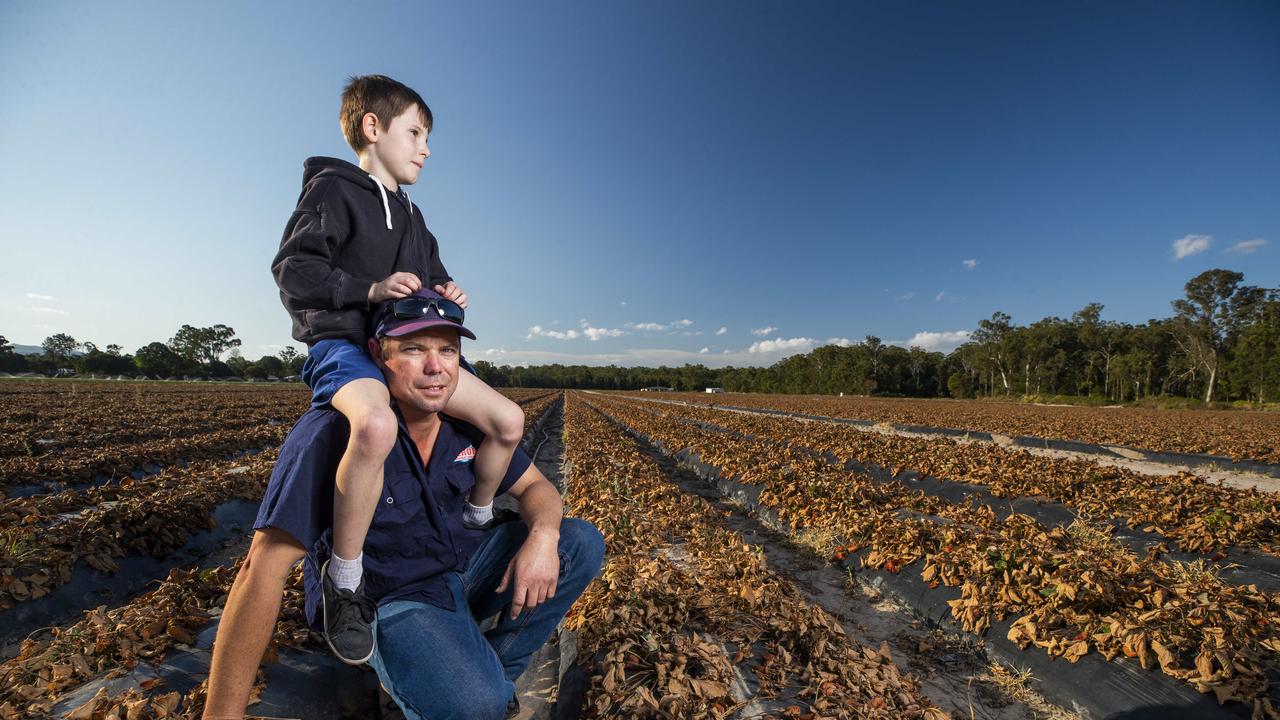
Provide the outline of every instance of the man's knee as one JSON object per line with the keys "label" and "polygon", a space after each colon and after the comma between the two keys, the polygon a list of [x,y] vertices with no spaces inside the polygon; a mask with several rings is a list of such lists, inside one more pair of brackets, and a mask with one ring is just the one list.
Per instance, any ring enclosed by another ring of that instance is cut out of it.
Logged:
{"label": "man's knee", "polygon": [[504,717],[507,706],[513,695],[506,693],[511,684],[503,682],[496,685],[485,683],[476,683],[468,684],[465,689],[459,688],[458,692],[436,694],[430,697],[423,697],[410,700],[416,712],[432,718],[447,718],[451,720],[493,720]]}
{"label": "man's knee", "polygon": [[591,522],[577,518],[564,518],[561,523],[560,534],[561,551],[572,559],[573,565],[590,569],[589,577],[593,577],[598,573],[603,561],[605,546],[602,534]]}
{"label": "man's knee", "polygon": [[466,720],[492,720],[503,717],[511,696],[503,696],[502,688],[493,686],[485,688],[476,688],[472,696],[472,703],[456,716]]}

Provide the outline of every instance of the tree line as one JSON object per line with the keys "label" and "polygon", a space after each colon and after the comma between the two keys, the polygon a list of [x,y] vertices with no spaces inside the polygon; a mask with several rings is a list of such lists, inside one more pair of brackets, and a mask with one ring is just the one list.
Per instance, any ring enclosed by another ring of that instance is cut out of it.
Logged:
{"label": "tree line", "polygon": [[1136,325],[1102,319],[1104,305],[1092,302],[1068,318],[1049,317],[1021,327],[1001,311],[982,321],[967,341],[949,354],[887,345],[873,335],[851,346],[822,346],[807,354],[791,356],[768,367],[710,369],[701,365],[651,368],[596,367],[560,364],[531,367],[496,366],[485,362],[475,363],[481,377],[494,386],[565,387],[596,389],[632,389],[662,387],[693,392],[712,386],[739,392],[806,393],[970,398],[1004,396],[1089,398],[1097,402],[1129,402],[1160,398],[1188,399],[1206,403],[1215,401],[1280,402],[1280,290],[1245,285],[1243,273],[1213,268],[1194,277],[1184,285],[1185,296],[1172,302],[1173,316]]}
{"label": "tree line", "polygon": [[305,358],[292,347],[285,347],[278,355],[265,355],[254,361],[242,357],[239,350],[242,344],[231,327],[220,324],[209,327],[182,326],[168,342],[151,342],[128,355],[120,345],[112,344],[101,348],[91,342],[81,342],[64,332],[51,335],[42,342],[42,353],[34,355],[19,355],[4,336],[0,336],[0,372],[35,372],[48,375],[79,374],[141,376],[157,378],[192,377],[211,379],[264,379],[270,377],[284,377],[299,374]]}
{"label": "tree line", "polygon": [[[1068,318],[1048,317],[1020,327],[1003,311],[981,321],[967,342],[948,354],[886,344],[873,335],[849,346],[829,345],[783,359],[769,367],[710,368],[697,364],[658,368],[553,364],[533,367],[500,366],[484,361],[474,363],[479,376],[492,386],[600,389],[669,388],[694,392],[716,386],[728,391],[972,398],[1009,396],[1089,398],[1097,402],[1131,402],[1163,397],[1212,401],[1280,402],[1280,290],[1246,285],[1242,273],[1215,268],[1195,276],[1184,285],[1185,296],[1172,301],[1172,316],[1135,325],[1103,320],[1104,305],[1092,302]],[[0,335],[0,371],[33,371],[53,374],[62,369],[94,374],[258,378],[297,375],[306,359],[292,348],[251,361],[241,357],[233,328],[223,325],[202,328],[184,324],[167,343],[153,342],[126,355],[117,344],[102,349],[60,333],[44,339],[42,355],[19,356]]]}

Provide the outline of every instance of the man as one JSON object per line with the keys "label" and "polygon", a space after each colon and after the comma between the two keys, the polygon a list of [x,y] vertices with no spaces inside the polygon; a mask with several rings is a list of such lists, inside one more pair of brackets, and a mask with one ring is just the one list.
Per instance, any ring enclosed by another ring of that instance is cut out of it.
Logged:
{"label": "man", "polygon": [[[399,420],[399,437],[385,464],[383,490],[365,544],[365,603],[340,605],[374,617],[377,647],[370,662],[385,688],[410,720],[441,718],[495,720],[512,707],[515,680],[601,566],[604,549],[601,534],[585,520],[565,519],[559,494],[522,451],[517,451],[498,489],[517,499],[522,520],[477,531],[462,526],[462,506],[475,479],[471,461],[483,436],[469,425],[440,414],[458,384],[461,334],[474,337],[466,328],[440,314],[440,296],[425,288],[412,296],[384,303],[374,315],[370,354],[384,374]],[[304,557],[307,620],[317,629],[336,592],[321,569],[330,554],[334,472],[348,441],[346,419],[332,409],[313,409],[303,415],[287,437],[262,502],[251,547],[229,595],[215,643],[204,718],[242,718],[257,666],[272,634],[289,570]],[[482,633],[475,621],[502,611],[494,628]]]}

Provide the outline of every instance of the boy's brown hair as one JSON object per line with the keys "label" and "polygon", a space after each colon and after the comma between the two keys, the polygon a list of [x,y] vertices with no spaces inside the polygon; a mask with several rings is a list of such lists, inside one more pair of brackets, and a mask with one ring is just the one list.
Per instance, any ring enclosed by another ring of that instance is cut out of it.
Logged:
{"label": "boy's brown hair", "polygon": [[344,137],[353,150],[358,153],[368,144],[361,129],[361,123],[365,113],[373,113],[383,128],[412,105],[416,105],[422,115],[423,122],[428,132],[432,129],[433,117],[430,109],[416,91],[384,75],[366,75],[350,78],[343,91],[340,113],[340,124]]}

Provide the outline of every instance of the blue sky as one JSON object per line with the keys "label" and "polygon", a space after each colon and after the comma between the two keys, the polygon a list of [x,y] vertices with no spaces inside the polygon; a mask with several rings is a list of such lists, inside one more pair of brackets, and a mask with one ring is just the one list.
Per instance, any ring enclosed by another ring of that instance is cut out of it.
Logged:
{"label": "blue sky", "polygon": [[468,324],[480,337],[467,356],[504,363],[763,365],[832,340],[860,341],[865,335],[946,350],[997,309],[1023,324],[1102,301],[1107,318],[1131,323],[1167,315],[1189,277],[1214,266],[1244,271],[1248,284],[1280,287],[1280,3],[1183,3],[657,2],[378,4],[380,14],[349,3],[5,3],[0,6],[0,288],[0,335],[32,345],[55,331],[128,349],[171,337],[181,324],[231,324],[251,359],[289,343],[289,325],[268,268],[299,192],[302,160],[313,154],[353,158],[337,128],[338,97],[347,75],[384,72],[419,90],[436,114],[431,157],[411,194],[439,239],[446,266],[473,298]]}

